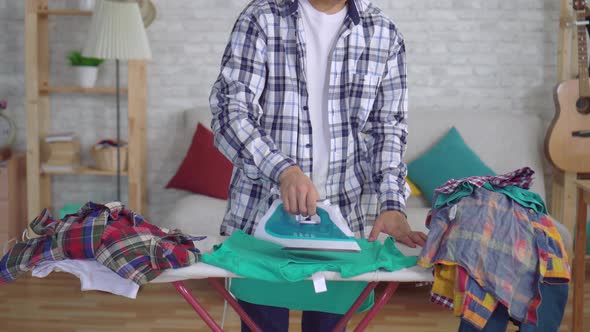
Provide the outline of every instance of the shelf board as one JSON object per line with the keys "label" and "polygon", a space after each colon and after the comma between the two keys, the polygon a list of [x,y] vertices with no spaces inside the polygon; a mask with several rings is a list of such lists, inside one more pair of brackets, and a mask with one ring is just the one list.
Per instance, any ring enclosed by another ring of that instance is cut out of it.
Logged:
{"label": "shelf board", "polygon": [[[76,170],[70,171],[45,171],[41,170],[41,174],[56,175],[87,175],[108,176],[115,176],[117,175],[116,171],[107,171],[101,170],[87,166],[82,166]],[[122,170],[121,175],[123,176],[127,176],[127,172]]]}
{"label": "shelf board", "polygon": [[[116,94],[116,88],[112,87],[103,87],[85,88],[77,86],[45,86],[40,88],[40,94],[59,93],[77,93],[100,94]],[[120,94],[126,94],[128,90],[124,87],[120,88]]]}
{"label": "shelf board", "polygon": [[68,10],[41,10],[37,12],[40,15],[46,16],[50,15],[57,16],[92,16],[93,12],[91,11]]}

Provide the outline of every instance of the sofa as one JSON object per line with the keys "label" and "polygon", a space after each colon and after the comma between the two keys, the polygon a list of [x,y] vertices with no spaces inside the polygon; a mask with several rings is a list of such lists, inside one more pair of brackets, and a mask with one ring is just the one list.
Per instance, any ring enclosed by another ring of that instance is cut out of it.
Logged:
{"label": "sofa", "polygon": [[[453,126],[457,129],[469,147],[480,157],[482,161],[499,175],[525,166],[532,168],[535,172],[534,182],[531,190],[537,192],[541,197],[546,198],[543,146],[545,127],[540,117],[533,114],[489,113],[469,111],[410,111],[408,119],[409,131],[408,146],[404,161],[410,162],[425,152]],[[190,234],[207,235],[211,237],[211,244],[219,240],[219,225],[223,217],[226,205],[226,201],[197,194],[187,194],[176,202],[174,207],[166,219],[167,227],[178,228]],[[179,134],[185,142],[190,142],[199,122],[208,127],[210,125],[211,115],[209,109],[190,109],[183,112],[183,132]],[[408,220],[413,229],[427,231],[423,223],[430,208],[422,196],[411,196],[407,203]],[[564,226],[558,225],[567,247],[571,245],[571,236]],[[407,254],[417,254],[419,249],[399,248]]]}

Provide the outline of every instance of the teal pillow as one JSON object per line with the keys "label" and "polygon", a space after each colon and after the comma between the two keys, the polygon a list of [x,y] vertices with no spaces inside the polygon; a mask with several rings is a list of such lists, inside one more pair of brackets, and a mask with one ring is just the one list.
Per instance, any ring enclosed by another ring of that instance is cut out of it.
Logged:
{"label": "teal pillow", "polygon": [[468,146],[454,126],[449,132],[428,151],[413,161],[408,164],[408,176],[422,191],[429,205],[432,205],[432,200],[435,189],[451,179],[458,179],[471,176],[496,175]]}

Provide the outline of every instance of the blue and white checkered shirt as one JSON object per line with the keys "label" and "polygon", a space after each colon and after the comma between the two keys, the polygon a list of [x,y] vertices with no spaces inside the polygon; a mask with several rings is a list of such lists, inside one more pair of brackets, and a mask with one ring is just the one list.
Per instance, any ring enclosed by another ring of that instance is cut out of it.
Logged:
{"label": "blue and white checkered shirt", "polygon": [[[258,221],[278,196],[271,194],[271,189],[278,188],[280,174],[288,167],[298,165],[310,178],[312,170],[312,131],[307,104],[305,35],[297,0],[253,0],[238,18],[223,57],[220,74],[212,89],[210,102],[213,118],[211,126],[215,135],[215,145],[235,165],[230,186],[228,206],[220,231],[227,236],[237,229],[252,233]],[[404,40],[391,20],[367,0],[348,0],[348,12],[332,54],[329,81],[329,104],[330,150],[326,197],[332,204],[338,204],[351,229],[360,237],[365,237],[365,225],[374,222],[378,211],[393,210],[404,211],[409,188],[404,181],[408,169],[402,159],[406,149],[407,129],[407,92]]]}

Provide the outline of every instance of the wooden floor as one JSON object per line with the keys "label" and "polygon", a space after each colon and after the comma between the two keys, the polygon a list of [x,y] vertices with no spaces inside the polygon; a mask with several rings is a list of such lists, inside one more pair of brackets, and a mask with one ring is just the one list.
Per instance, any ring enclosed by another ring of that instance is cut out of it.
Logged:
{"label": "wooden floor", "polygon": [[[144,332],[157,331],[175,332],[186,331],[209,331],[192,309],[176,292],[171,284],[155,284],[142,287],[136,300],[94,291],[81,293],[78,279],[66,273],[54,273],[47,278],[41,279],[26,276],[11,284],[0,286],[0,331],[57,332],[140,331]],[[429,289],[425,287],[417,288],[407,284],[402,286],[380,313],[367,331],[433,332],[457,331],[458,321],[450,312],[427,302]],[[215,319],[221,319],[223,301],[211,288],[206,281],[190,281],[186,284],[198,294],[198,299],[209,309]],[[590,332],[590,273],[587,278],[585,293],[585,330]],[[229,308],[225,331],[239,331],[239,321],[237,315]],[[300,312],[291,312],[291,331],[299,331]],[[572,309],[568,307],[561,331],[569,331],[569,325]],[[362,316],[357,314],[352,323],[358,322]],[[508,331],[516,331],[512,328]]]}

